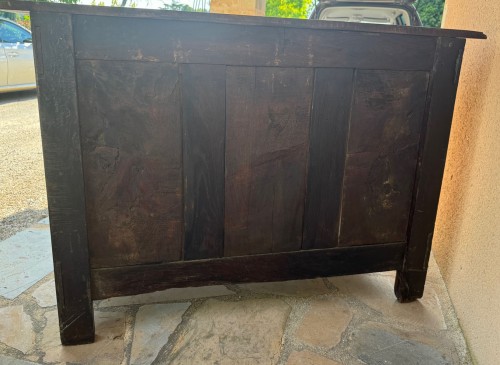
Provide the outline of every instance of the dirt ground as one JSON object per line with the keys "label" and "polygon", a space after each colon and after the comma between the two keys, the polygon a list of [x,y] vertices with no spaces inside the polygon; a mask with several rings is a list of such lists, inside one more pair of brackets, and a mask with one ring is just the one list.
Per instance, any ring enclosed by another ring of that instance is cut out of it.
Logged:
{"label": "dirt ground", "polygon": [[5,239],[47,215],[47,206],[40,132],[36,91],[0,94],[0,229],[0,240]]}

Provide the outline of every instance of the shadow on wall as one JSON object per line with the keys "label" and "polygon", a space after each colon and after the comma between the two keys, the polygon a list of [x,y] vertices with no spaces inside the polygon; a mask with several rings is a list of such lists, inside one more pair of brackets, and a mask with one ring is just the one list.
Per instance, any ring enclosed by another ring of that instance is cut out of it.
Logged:
{"label": "shadow on wall", "polygon": [[[434,250],[439,252],[436,257],[444,279],[448,279],[458,246],[457,239],[462,225],[464,211],[463,207],[469,187],[468,183],[473,172],[472,168],[477,148],[478,136],[483,118],[486,87],[493,66],[494,54],[494,39],[477,41],[468,41],[466,46],[460,82],[458,90],[448,152],[437,216],[434,235]],[[465,74],[463,70],[474,70]],[[449,256],[447,260],[442,259]]]}
{"label": "shadow on wall", "polygon": [[18,232],[23,230],[34,224],[44,218],[48,216],[48,210],[44,209],[38,210],[27,209],[4,218],[0,220],[0,241],[4,240]]}

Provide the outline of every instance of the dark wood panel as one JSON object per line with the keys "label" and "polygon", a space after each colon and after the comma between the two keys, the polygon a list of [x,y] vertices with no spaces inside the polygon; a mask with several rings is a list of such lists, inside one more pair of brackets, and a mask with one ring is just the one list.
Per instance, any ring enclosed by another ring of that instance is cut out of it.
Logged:
{"label": "dark wood panel", "polygon": [[225,206],[226,211],[225,228],[225,256],[298,250],[301,246],[302,234],[302,221],[304,208],[306,173],[313,74],[311,69],[256,68],[246,67],[229,67],[227,73],[226,187]]}
{"label": "dark wood panel", "polygon": [[285,29],[285,36],[283,57],[280,66],[339,67],[366,69],[431,70],[433,63],[436,38],[393,34],[376,34],[353,32],[335,32],[324,30]]}
{"label": "dark wood panel", "polygon": [[234,283],[277,281],[356,274],[381,271],[397,270],[402,264],[402,257],[405,245],[401,243],[390,243],[388,244],[341,248],[335,248],[316,250],[246,256],[172,263],[92,270],[92,289],[93,299],[104,299],[110,297],[136,294],[161,290],[169,288]]}
{"label": "dark wood panel", "polygon": [[178,73],[177,66],[163,64],[99,61],[79,61],[78,68],[79,101],[88,223],[88,230],[92,267],[108,267],[177,260],[181,258],[182,232],[182,192],[180,102]]}
{"label": "dark wood panel", "polygon": [[395,290],[398,299],[402,302],[411,301],[422,297],[432,242],[434,227],[445,164],[458,82],[464,48],[466,40],[444,38],[439,40],[434,70],[431,76],[431,85],[429,93],[429,100],[426,110],[425,138],[422,137],[419,160],[419,168],[417,172],[417,188],[415,193],[409,231],[409,240],[405,257],[405,267],[397,274]]}
{"label": "dark wood panel", "polygon": [[[75,66],[73,58],[73,47],[71,23],[71,16],[67,14],[47,13],[34,13],[31,19],[34,30],[34,41],[37,46],[36,59],[40,120],[51,231],[51,235],[61,340],[64,345],[94,342],[94,332],[93,311],[90,289],[90,275],[83,173],[76,89]],[[58,42],[51,41],[52,34],[57,34]]]}
{"label": "dark wood panel", "polygon": [[352,107],[343,192],[340,237],[340,245],[357,245],[372,242],[382,243],[406,240],[408,223],[417,162],[418,147],[428,84],[428,72],[378,71],[358,71],[356,75],[355,94]]}
{"label": "dark wood panel", "polygon": [[244,27],[236,25],[153,20],[149,19],[134,19],[133,24],[129,18],[115,18],[84,16],[75,16],[75,36],[76,58],[83,59],[103,59],[153,61],[160,61],[178,63],[229,64],[240,65],[274,65],[279,63],[279,53],[282,49],[283,32],[280,28],[262,27]]}
{"label": "dark wood panel", "polygon": [[431,70],[433,63],[433,55],[436,43],[436,38],[391,34],[374,34],[355,32],[334,32],[327,30],[285,29],[276,27],[242,26],[229,24],[185,22],[172,20],[166,21],[147,19],[135,19],[132,27],[129,18],[115,18],[88,16],[75,16],[75,37],[76,59],[132,60],[158,62],[216,64],[258,66],[335,67],[418,70]]}
{"label": "dark wood panel", "polygon": [[225,139],[225,74],[226,70],[225,66],[202,65],[183,65],[181,69],[182,75],[182,112],[184,135],[183,153],[184,175],[184,223],[185,230],[184,259],[189,260],[223,256],[224,232],[224,161]]}
{"label": "dark wood panel", "polygon": [[313,108],[310,135],[309,159],[306,203],[304,219],[304,228],[302,249],[334,247],[338,244],[338,232],[340,216],[341,198],[350,110],[353,85],[353,69],[316,69],[315,74]]}

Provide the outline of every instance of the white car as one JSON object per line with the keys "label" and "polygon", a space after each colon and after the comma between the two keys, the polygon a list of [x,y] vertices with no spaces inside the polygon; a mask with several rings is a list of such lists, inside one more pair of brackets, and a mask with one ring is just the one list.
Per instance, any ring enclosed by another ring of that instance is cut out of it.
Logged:
{"label": "white car", "polygon": [[36,83],[31,32],[23,27],[7,19],[0,19],[0,93],[11,91],[27,90],[36,88]]}
{"label": "white car", "polygon": [[314,19],[332,21],[338,21],[360,23],[380,24],[406,26],[421,26],[422,24],[418,14],[413,4],[416,0],[320,0],[309,18]]}

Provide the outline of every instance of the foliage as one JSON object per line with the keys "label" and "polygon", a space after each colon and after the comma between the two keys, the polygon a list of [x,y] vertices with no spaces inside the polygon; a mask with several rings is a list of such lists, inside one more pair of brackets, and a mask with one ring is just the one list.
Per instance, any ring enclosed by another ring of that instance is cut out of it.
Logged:
{"label": "foliage", "polygon": [[415,5],[422,21],[423,25],[429,27],[441,27],[441,22],[445,0],[417,0]]}
{"label": "foliage", "polygon": [[12,20],[16,20],[16,14],[14,13],[8,12],[4,12],[0,11],[0,18],[8,19]]}
{"label": "foliage", "polygon": [[0,11],[0,18],[10,19],[10,20],[14,21],[24,27],[28,29],[30,29],[31,28],[30,17],[29,15],[24,15],[11,12],[4,12]]}
{"label": "foliage", "polygon": [[267,0],[266,11],[266,16],[274,17],[289,18],[306,18],[313,5],[313,0]]}
{"label": "foliage", "polygon": [[191,6],[184,4],[177,2],[179,1],[173,0],[172,1],[172,3],[170,4],[164,2],[163,5],[164,6],[159,9],[163,10],[180,11],[190,11],[192,12],[196,10],[191,7]]}

